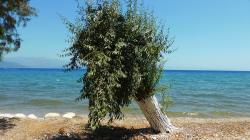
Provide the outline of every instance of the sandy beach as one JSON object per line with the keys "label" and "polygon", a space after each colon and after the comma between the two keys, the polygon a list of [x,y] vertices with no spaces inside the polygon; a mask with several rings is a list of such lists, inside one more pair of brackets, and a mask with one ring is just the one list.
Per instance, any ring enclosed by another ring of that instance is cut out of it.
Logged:
{"label": "sandy beach", "polygon": [[[116,121],[109,126],[110,127],[105,126],[94,133],[90,129],[85,128],[87,121],[87,117],[76,117],[72,119],[58,118],[54,118],[41,120],[37,119],[34,120],[30,119],[0,119],[0,140],[35,140],[45,140],[49,139],[54,140],[65,140],[70,139],[74,140],[83,139],[115,139],[113,140],[122,139],[158,139],[149,127],[147,122],[144,117],[140,116],[131,116],[120,121]],[[177,140],[188,139],[196,139],[194,140],[203,139],[216,139],[228,140],[234,139],[239,140],[246,139],[250,139],[250,118],[219,118],[215,119],[203,118],[175,117],[171,118],[172,122],[175,126],[179,128],[176,132],[166,135],[163,139]],[[103,123],[105,124],[105,120]]]}
{"label": "sandy beach", "polygon": [[162,0],[56,0],[0,0],[0,140],[250,140],[250,18],[250,0],[204,0],[188,1]]}

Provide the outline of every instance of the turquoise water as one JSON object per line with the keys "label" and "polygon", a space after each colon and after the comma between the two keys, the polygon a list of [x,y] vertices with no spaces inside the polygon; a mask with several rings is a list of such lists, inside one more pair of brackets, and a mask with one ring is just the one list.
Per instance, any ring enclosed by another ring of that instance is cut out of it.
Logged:
{"label": "turquoise water", "polygon": [[[82,114],[87,114],[87,101],[75,102],[75,98],[79,96],[81,87],[81,83],[76,82],[85,71],[83,70],[68,72],[58,69],[0,69],[0,113],[34,113],[39,115],[43,115],[48,112],[57,112],[62,113],[69,112],[74,112]],[[195,112],[208,116],[219,115],[225,115],[250,116],[250,72],[237,72],[215,71],[164,71],[160,84],[166,83],[171,86],[169,91],[173,99],[174,103],[167,111],[174,113]],[[132,108],[138,108],[135,104]]]}

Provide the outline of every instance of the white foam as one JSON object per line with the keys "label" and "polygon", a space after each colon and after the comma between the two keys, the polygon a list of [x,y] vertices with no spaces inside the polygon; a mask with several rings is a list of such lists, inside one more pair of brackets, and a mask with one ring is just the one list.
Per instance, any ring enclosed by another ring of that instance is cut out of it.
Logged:
{"label": "white foam", "polygon": [[72,112],[69,112],[65,114],[64,113],[63,117],[66,118],[70,119],[76,116],[76,114]]}
{"label": "white foam", "polygon": [[72,112],[68,112],[62,115],[62,117],[59,113],[53,112],[52,112],[45,114],[44,117],[41,118],[37,116],[34,114],[24,115],[26,114],[20,113],[13,114],[7,113],[3,113],[1,114],[0,112],[0,118],[15,118],[26,119],[24,118],[34,119],[43,120],[51,118],[57,118],[61,117],[69,119],[71,119],[75,117],[76,117],[76,113]]}
{"label": "white foam", "polygon": [[60,117],[60,114],[58,113],[48,113],[43,117],[46,118],[51,118]]}
{"label": "white foam", "polygon": [[0,114],[0,118],[13,118],[15,116],[13,114],[3,113],[5,114]]}
{"label": "white foam", "polygon": [[14,117],[19,118],[26,118],[26,115],[21,113],[18,113],[14,115]]}
{"label": "white foam", "polygon": [[33,114],[29,114],[27,117],[31,119],[38,119],[38,117]]}

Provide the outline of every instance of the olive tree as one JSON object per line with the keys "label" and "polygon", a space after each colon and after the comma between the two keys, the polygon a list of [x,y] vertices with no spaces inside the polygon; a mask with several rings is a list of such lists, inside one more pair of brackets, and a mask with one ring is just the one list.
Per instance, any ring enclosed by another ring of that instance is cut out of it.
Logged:
{"label": "olive tree", "polygon": [[132,101],[136,101],[152,128],[158,132],[169,132],[173,131],[174,127],[166,115],[161,110],[157,100],[154,94],[157,92],[157,87],[161,74],[163,66],[162,60],[164,55],[170,52],[169,48],[173,42],[164,33],[164,29],[159,27],[153,15],[142,8],[137,2],[132,0],[128,1],[124,11],[119,0],[99,0],[95,1],[89,1],[83,6],[79,6],[79,16],[74,24],[68,21],[65,22],[72,35],[69,41],[72,45],[64,51],[68,52],[64,55],[71,57],[70,62],[66,67],[70,70],[85,67],[86,71],[81,79],[83,83],[83,87],[81,91],[81,95],[78,99],[89,99],[89,125],[93,128],[100,126],[101,120],[108,116],[110,121],[114,119],[120,119],[124,116],[121,110],[123,106],[128,106]]}
{"label": "olive tree", "polygon": [[21,39],[17,31],[17,27],[20,26],[25,26],[32,16],[36,15],[35,10],[34,8],[29,5],[29,0],[1,0],[0,3],[0,61],[4,52],[6,52],[7,53],[11,51],[15,51],[19,49],[21,44]]}

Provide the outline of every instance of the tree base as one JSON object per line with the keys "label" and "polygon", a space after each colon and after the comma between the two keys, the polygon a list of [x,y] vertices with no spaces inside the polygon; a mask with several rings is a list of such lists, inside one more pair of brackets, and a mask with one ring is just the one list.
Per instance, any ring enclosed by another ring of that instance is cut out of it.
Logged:
{"label": "tree base", "polygon": [[142,100],[138,101],[137,102],[139,106],[146,118],[153,130],[159,133],[170,133],[176,130],[177,128],[172,125],[169,119],[161,110],[158,102],[155,96],[151,96]]}

